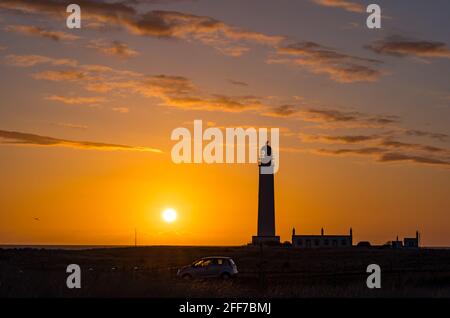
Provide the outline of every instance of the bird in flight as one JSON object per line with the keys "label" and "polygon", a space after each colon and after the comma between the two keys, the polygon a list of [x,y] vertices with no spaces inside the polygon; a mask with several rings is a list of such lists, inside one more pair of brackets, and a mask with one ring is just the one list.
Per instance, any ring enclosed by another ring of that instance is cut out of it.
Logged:
{"label": "bird in flight", "polygon": [[33,219],[36,221],[40,221],[40,219],[36,217]]}

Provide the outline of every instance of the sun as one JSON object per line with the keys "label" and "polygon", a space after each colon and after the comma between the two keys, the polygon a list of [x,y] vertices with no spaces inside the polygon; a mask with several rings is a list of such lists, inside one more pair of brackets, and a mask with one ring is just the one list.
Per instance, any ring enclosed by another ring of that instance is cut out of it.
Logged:
{"label": "sun", "polygon": [[174,209],[170,208],[168,208],[162,212],[162,218],[165,222],[170,223],[174,222],[177,218],[177,213]]}

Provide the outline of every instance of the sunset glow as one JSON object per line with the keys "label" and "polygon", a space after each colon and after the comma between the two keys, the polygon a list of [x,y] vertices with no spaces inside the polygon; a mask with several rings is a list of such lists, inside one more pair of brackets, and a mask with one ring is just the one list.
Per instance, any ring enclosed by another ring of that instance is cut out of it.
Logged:
{"label": "sunset glow", "polygon": [[175,222],[177,218],[177,214],[175,210],[171,208],[164,210],[162,214],[162,218],[165,222],[170,223]]}
{"label": "sunset glow", "polygon": [[[258,202],[258,167],[256,163],[225,163],[226,151],[222,152],[223,163],[194,162],[195,149],[192,141],[192,163],[174,163],[170,154],[175,142],[170,135],[178,126],[194,133],[194,123],[201,119],[204,131],[211,127],[225,133],[227,127],[279,128],[279,169],[275,177],[276,230],[282,241],[290,240],[293,226],[300,233],[318,233],[323,226],[327,233],[347,233],[352,226],[355,242],[363,240],[378,244],[420,231],[424,246],[450,246],[450,58],[449,21],[450,1],[379,1],[385,15],[382,30],[367,29],[365,7],[335,6],[336,1],[207,1],[82,1],[82,29],[66,28],[66,9],[49,0],[36,1],[0,0],[0,238],[2,244],[76,244],[110,245],[131,244],[133,235],[129,230],[138,226],[139,245],[246,245],[256,231]],[[199,154],[207,147],[207,138],[199,138]]]}

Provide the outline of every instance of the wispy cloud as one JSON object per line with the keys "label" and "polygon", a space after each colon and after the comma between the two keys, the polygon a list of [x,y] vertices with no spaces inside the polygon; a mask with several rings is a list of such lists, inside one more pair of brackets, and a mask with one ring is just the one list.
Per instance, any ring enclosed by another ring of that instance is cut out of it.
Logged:
{"label": "wispy cloud", "polygon": [[[333,135],[314,135],[302,133],[298,135],[303,142],[327,145],[327,148],[319,147],[313,148],[308,150],[314,154],[332,156],[365,156],[374,158],[378,162],[386,163],[399,162],[408,162],[416,164],[422,164],[445,167],[450,167],[450,149],[424,144],[400,141],[394,138],[399,135],[399,131],[394,130],[377,134]],[[342,144],[349,145],[343,149]]]}
{"label": "wispy cloud", "polygon": [[234,85],[239,86],[245,86],[245,87],[249,86],[248,83],[241,81],[230,79],[228,79],[228,82]]}
{"label": "wispy cloud", "polygon": [[66,32],[58,31],[50,31],[39,27],[27,25],[10,25],[6,27],[5,26],[5,30],[9,32],[13,32],[31,36],[41,37],[42,38],[47,38],[56,41],[73,41],[79,39],[80,37]]}
{"label": "wispy cloud", "polygon": [[58,81],[75,81],[83,79],[87,76],[84,72],[73,70],[58,70],[56,71],[45,71],[32,74],[32,77],[39,80]]}
{"label": "wispy cloud", "polygon": [[238,112],[261,109],[263,106],[262,102],[254,97],[240,96],[215,95],[206,97],[198,96],[191,96],[188,95],[184,96],[165,96],[165,104],[169,106],[180,108],[198,110],[215,111]]}
{"label": "wispy cloud", "polygon": [[390,139],[386,139],[381,142],[381,145],[390,148],[399,149],[412,150],[423,151],[431,153],[447,153],[448,155],[449,150],[438,147],[420,144],[414,143],[410,143],[402,142]]}
{"label": "wispy cloud", "polygon": [[332,156],[346,156],[344,155],[369,156],[374,157],[377,162],[385,163],[408,162],[415,164],[426,165],[448,168],[450,167],[450,157],[443,157],[439,158],[429,154],[417,154],[394,151],[384,148],[370,147],[368,148],[353,148],[331,149],[321,149],[313,151],[318,154]]}
{"label": "wispy cloud", "polygon": [[93,40],[89,42],[88,47],[96,50],[106,55],[120,57],[118,58],[127,59],[139,55],[137,51],[132,49],[125,43],[117,41],[108,42],[104,40]]}
{"label": "wispy cloud", "polygon": [[[47,70],[34,73],[30,76],[36,79],[58,82],[68,81],[78,84],[88,91],[102,94],[111,93],[118,96],[122,95],[137,94],[146,97],[158,98],[164,106],[174,107],[182,109],[214,111],[239,112],[262,109],[266,107],[260,98],[253,96],[236,96],[221,94],[209,94],[201,90],[190,80],[186,77],[160,74],[156,75],[146,75],[135,72],[117,70],[110,67],[99,65],[84,65],[74,61],[67,69]],[[28,67],[46,63],[53,67],[63,63],[55,62],[64,60],[41,56],[14,56],[13,60],[17,66]],[[50,100],[59,101],[68,104],[78,104],[95,103],[103,101],[98,98],[93,98],[54,95],[46,98]]]}
{"label": "wispy cloud", "polygon": [[366,46],[366,48],[371,50],[376,53],[381,54],[396,56],[398,57],[413,56],[425,58],[450,58],[450,49],[446,47],[446,43],[440,42],[408,39],[401,36],[391,36],[382,40],[376,41],[371,44]]}
{"label": "wispy cloud", "polygon": [[112,109],[113,111],[125,114],[125,113],[129,113],[129,108],[125,107],[113,107]]}
{"label": "wispy cloud", "polygon": [[269,110],[263,113],[264,116],[275,117],[279,117],[283,118],[290,117],[299,112],[299,110],[296,106],[292,105],[281,105],[279,106],[271,107]]}
{"label": "wispy cloud", "polygon": [[376,155],[384,153],[386,151],[382,148],[372,147],[365,147],[361,148],[351,148],[329,149],[319,149],[315,151],[320,154],[331,155]]}
{"label": "wispy cloud", "polygon": [[318,135],[300,134],[299,136],[303,142],[317,142],[335,144],[340,144],[338,143],[347,144],[353,144],[362,143],[379,139],[379,136],[375,135],[339,135],[335,136],[331,135]]}
{"label": "wispy cloud", "polygon": [[16,55],[12,54],[7,56],[6,55],[6,59],[8,64],[20,67],[30,67],[41,64],[49,64],[55,66],[73,66],[71,67],[77,66],[78,62],[73,59],[59,59],[51,58],[46,56],[38,55]]}
{"label": "wispy cloud", "polygon": [[333,109],[310,108],[301,111],[300,116],[303,121],[324,124],[328,124],[321,126],[325,128],[336,127],[354,128],[357,127],[364,127],[368,128],[373,127],[381,127],[399,122],[399,117],[392,115],[376,115],[353,111],[344,111]]}
{"label": "wispy cloud", "polygon": [[[447,141],[447,134],[424,131],[416,129],[407,129],[400,126],[400,118],[392,115],[371,114],[353,111],[345,111],[334,109],[309,108],[300,112],[300,118],[305,121],[320,124],[309,128],[320,128],[328,133],[315,134],[302,132],[296,135],[305,145],[305,150],[318,155],[337,156],[358,156],[369,157],[380,163],[408,162],[414,164],[446,167],[450,167],[450,148],[410,140],[419,137],[426,137],[435,143]],[[341,133],[336,133],[336,128],[339,128]]]}
{"label": "wispy cloud", "polygon": [[137,151],[159,153],[163,153],[160,149],[145,147],[138,147],[126,145],[86,141],[77,141],[43,136],[35,134],[12,131],[0,130],[0,145],[2,144],[22,146],[36,146],[59,147],[65,147],[81,149],[110,150]]}
{"label": "wispy cloud", "polygon": [[83,125],[70,123],[60,122],[61,123],[56,123],[57,126],[68,128],[75,129],[82,129],[84,130],[88,128],[88,126],[87,125]]}
{"label": "wispy cloud", "polygon": [[313,2],[322,6],[337,8],[343,9],[347,11],[352,12],[361,13],[365,11],[363,5],[352,1],[342,0],[312,0]]}
{"label": "wispy cloud", "polygon": [[347,54],[341,53],[331,48],[328,48],[314,42],[298,42],[284,46],[278,47],[278,56],[269,59],[268,63],[279,63],[290,64],[302,67],[305,67],[315,73],[328,75],[332,79],[337,82],[343,83],[364,82],[371,82],[376,81],[381,77],[382,73],[376,67],[382,62],[378,60],[363,58]]}
{"label": "wispy cloud", "polygon": [[[83,7],[83,17],[87,23],[94,23],[99,22],[103,24],[113,25],[121,27],[133,34],[162,38],[182,39],[188,41],[194,40],[213,47],[225,54],[237,57],[249,49],[248,44],[253,43],[274,46],[282,41],[284,37],[245,30],[238,28],[216,19],[206,16],[200,16],[181,12],[157,10],[147,12],[140,15],[132,6],[122,2],[106,2],[81,0],[76,2]],[[61,3],[56,0],[44,0],[40,1],[28,0],[1,0],[0,8],[22,12],[47,15],[59,19],[65,13],[61,9]]]}
{"label": "wispy cloud", "polygon": [[52,95],[45,98],[48,100],[62,102],[62,103],[72,105],[82,105],[86,104],[91,105],[97,105],[106,101],[106,98],[98,96],[94,97],[86,97],[74,96],[72,97],[68,96]]}
{"label": "wispy cloud", "polygon": [[450,161],[448,160],[429,157],[417,155],[406,154],[400,153],[385,153],[380,155],[377,161],[384,162],[400,162],[405,161],[419,164],[434,165],[448,167],[450,166]]}
{"label": "wispy cloud", "polygon": [[427,137],[441,141],[445,141],[447,140],[449,136],[447,134],[431,132],[427,131],[412,129],[406,129],[404,132],[405,134],[409,136],[422,137]]}

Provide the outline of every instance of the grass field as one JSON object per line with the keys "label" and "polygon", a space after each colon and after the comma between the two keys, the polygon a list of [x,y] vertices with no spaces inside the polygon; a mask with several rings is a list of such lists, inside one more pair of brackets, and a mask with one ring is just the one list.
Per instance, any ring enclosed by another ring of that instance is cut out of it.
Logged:
{"label": "grass field", "polygon": [[[186,247],[155,246],[131,248],[107,248],[87,250],[9,249],[0,249],[0,297],[269,297],[450,297],[450,250],[440,250],[424,249],[419,250],[367,249],[356,248],[333,250],[302,250],[285,247],[260,248],[254,247]],[[207,280],[181,281],[175,277],[176,268],[189,264],[197,258],[214,255],[231,256],[235,261],[240,273],[237,278],[227,281],[217,279]],[[80,265],[82,272],[82,288],[69,290],[66,286],[66,266],[74,263]],[[377,290],[371,290],[366,287],[366,266],[373,263],[380,265],[382,272],[381,276],[382,288]]]}

